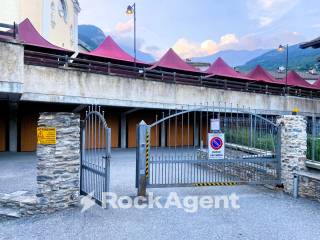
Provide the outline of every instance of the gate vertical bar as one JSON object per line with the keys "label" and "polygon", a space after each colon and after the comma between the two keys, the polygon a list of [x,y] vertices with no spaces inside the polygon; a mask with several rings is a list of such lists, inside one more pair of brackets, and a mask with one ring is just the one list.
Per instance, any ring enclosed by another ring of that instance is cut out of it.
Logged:
{"label": "gate vertical bar", "polygon": [[312,119],[312,138],[311,136],[312,142],[312,159],[313,161],[316,160],[315,157],[316,139],[316,119],[315,114],[313,114]]}
{"label": "gate vertical bar", "polygon": [[102,207],[104,208],[108,208],[108,205],[103,201],[107,200],[103,196],[106,196],[103,194],[110,192],[110,168],[111,150],[111,128],[106,128],[105,132],[106,136],[106,156],[104,157],[105,161],[105,165],[104,172],[105,170],[104,188],[102,193]]}
{"label": "gate vertical bar", "polygon": [[277,174],[279,183],[281,184],[282,180],[281,179],[281,143],[282,145],[281,140],[281,134],[282,128],[281,123],[277,128],[277,141],[276,152],[277,168],[278,173]]}
{"label": "gate vertical bar", "polygon": [[138,196],[146,196],[147,177],[146,167],[147,169],[148,160],[146,156],[147,147],[146,144],[147,144],[146,140],[147,134],[151,133],[150,132],[150,129],[148,125],[143,121],[141,121],[137,127],[137,137],[136,158],[136,185],[138,189],[138,193],[137,191]]}
{"label": "gate vertical bar", "polygon": [[85,125],[85,121],[82,121],[81,124],[81,140],[80,144],[81,148],[80,155],[81,153],[80,157],[81,161],[80,166],[81,166],[80,171],[80,194],[82,194],[83,184],[83,173],[84,169],[82,167],[84,164],[84,158],[86,153],[85,150],[85,129],[86,131]]}

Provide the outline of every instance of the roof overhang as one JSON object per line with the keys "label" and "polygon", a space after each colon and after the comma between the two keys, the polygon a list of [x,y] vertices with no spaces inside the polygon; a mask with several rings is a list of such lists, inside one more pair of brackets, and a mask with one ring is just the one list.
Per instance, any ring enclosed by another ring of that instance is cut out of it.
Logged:
{"label": "roof overhang", "polygon": [[320,37],[318,38],[317,38],[311,41],[304,43],[300,44],[300,48],[305,49],[310,47],[315,48],[320,48]]}

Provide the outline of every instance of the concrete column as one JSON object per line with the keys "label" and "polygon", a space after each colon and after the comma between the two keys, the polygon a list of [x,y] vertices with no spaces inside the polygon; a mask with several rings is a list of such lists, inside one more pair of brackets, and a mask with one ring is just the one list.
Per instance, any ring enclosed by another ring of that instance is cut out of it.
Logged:
{"label": "concrete column", "polygon": [[17,152],[18,130],[18,103],[14,102],[10,102],[9,105],[9,151],[12,152]]}
{"label": "concrete column", "polygon": [[165,122],[164,120],[161,124],[161,147],[165,147],[166,145],[166,133]]}
{"label": "concrete column", "polygon": [[199,120],[198,122],[196,118],[194,129],[194,146],[197,146],[195,147],[199,146],[199,138],[200,140],[199,131]]}
{"label": "concrete column", "polygon": [[126,148],[127,144],[127,138],[126,140],[127,135],[126,120],[126,115],[125,113],[121,113],[120,126],[120,139],[121,143],[120,145],[122,149]]}
{"label": "concrete column", "polygon": [[284,191],[290,194],[293,194],[293,185],[294,173],[298,171],[305,170],[306,168],[305,161],[306,163],[307,139],[307,134],[306,130],[307,124],[306,120],[303,116],[291,115],[286,115],[277,120],[277,122],[282,125],[281,130],[281,180],[284,186]]}

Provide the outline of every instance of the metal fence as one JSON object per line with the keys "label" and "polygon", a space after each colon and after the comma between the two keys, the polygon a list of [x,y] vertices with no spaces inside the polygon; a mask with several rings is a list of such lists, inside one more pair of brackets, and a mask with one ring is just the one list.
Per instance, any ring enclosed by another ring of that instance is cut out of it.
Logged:
{"label": "metal fence", "polygon": [[8,24],[0,23],[0,37],[2,36],[6,38],[6,37],[16,39],[18,32],[18,27],[16,23],[15,22],[12,24]]}
{"label": "metal fence", "polygon": [[[226,186],[240,184],[277,184],[280,179],[280,156],[279,127],[274,123],[275,117],[266,118],[247,111],[249,109],[212,107],[207,106],[200,109],[170,112],[160,120],[148,126],[143,129],[140,125],[137,132],[138,136],[137,157],[137,166],[141,166],[141,153],[145,152],[146,170],[146,187],[154,187],[195,186]],[[208,133],[212,132],[210,128],[210,119],[219,119],[221,131],[224,135],[225,152],[223,159],[211,159],[208,155]],[[140,143],[145,136],[145,145]]]}
{"label": "metal fence", "polygon": [[103,193],[109,191],[110,177],[111,140],[111,131],[108,127],[104,118],[104,113],[100,111],[100,107],[94,106],[90,106],[82,125],[81,138],[81,158],[80,181],[80,193],[83,195],[90,195],[101,206],[103,202]]}
{"label": "metal fence", "polygon": [[314,117],[307,117],[307,158],[308,160],[319,161],[320,163],[320,117],[312,116]]}

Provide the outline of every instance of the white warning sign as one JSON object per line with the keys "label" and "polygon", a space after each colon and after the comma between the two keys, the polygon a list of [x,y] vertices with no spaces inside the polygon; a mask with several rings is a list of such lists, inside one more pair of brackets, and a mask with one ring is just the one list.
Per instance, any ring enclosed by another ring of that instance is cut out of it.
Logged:
{"label": "white warning sign", "polygon": [[224,159],[225,149],[224,138],[224,134],[222,133],[208,133],[208,156],[210,160]]}

